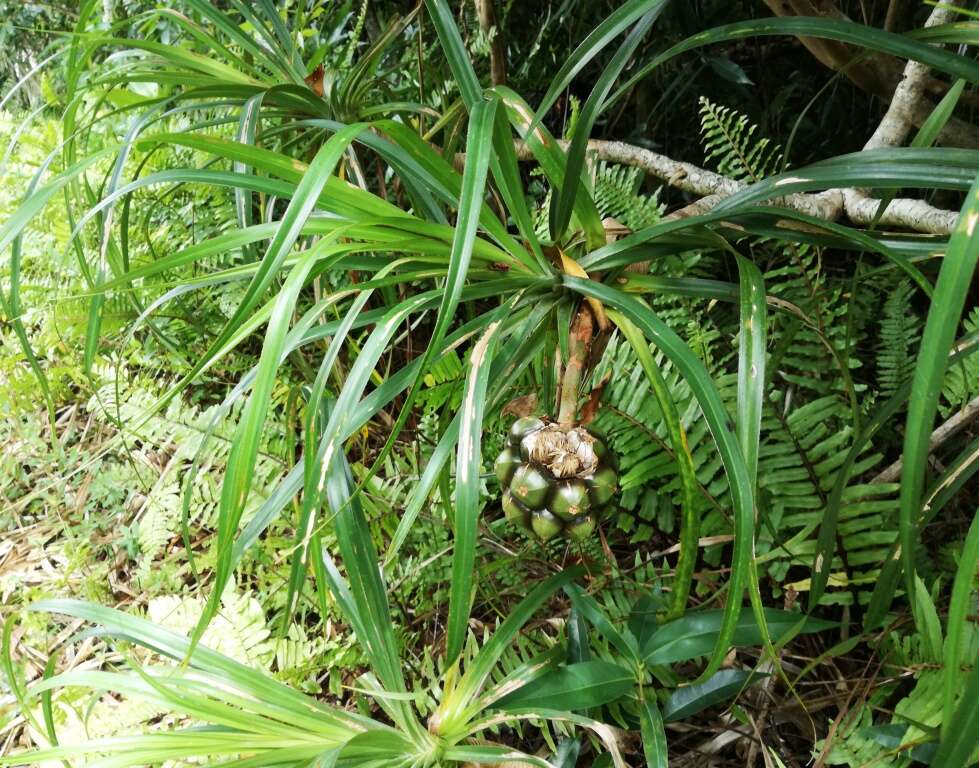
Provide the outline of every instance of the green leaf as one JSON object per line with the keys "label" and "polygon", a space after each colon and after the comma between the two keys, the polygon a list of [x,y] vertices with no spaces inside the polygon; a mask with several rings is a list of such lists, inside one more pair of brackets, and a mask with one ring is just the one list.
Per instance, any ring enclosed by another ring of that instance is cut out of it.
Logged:
{"label": "green leaf", "polygon": [[654,698],[640,703],[640,729],[647,768],[668,768],[668,748],[663,718]]}
{"label": "green leaf", "polygon": [[824,17],[785,16],[756,19],[715,27],[692,36],[659,54],[635,73],[607,102],[608,107],[629,92],[632,87],[659,66],[682,53],[709,45],[760,36],[801,36],[835,40],[906,59],[912,59],[974,83],[979,82],[979,64],[971,59],[909,37],[854,23],[850,21]]}
{"label": "green leaf", "polygon": [[[218,513],[218,537],[216,569],[212,592],[193,637],[194,642],[200,639],[204,629],[219,607],[221,595],[231,576],[230,567],[234,541],[251,486],[254,468],[284,339],[292,314],[295,299],[318,255],[325,250],[329,240],[311,251],[292,273],[289,286],[280,293],[273,309],[255,385],[235,434],[223,483]],[[297,241],[304,225],[342,154],[351,141],[364,129],[364,125],[354,125],[328,140],[319,151],[297,187],[262,260],[235,312],[195,368],[199,371],[203,363],[231,338],[257,303]]]}
{"label": "green leaf", "polygon": [[458,745],[446,748],[444,755],[446,760],[469,765],[496,764],[530,765],[539,766],[539,768],[556,768],[551,763],[544,759],[536,756],[530,755],[510,747],[491,745]]}
{"label": "green leaf", "polygon": [[[943,657],[943,737],[947,738],[951,733],[955,695],[962,685],[961,671],[960,666],[964,648],[965,629],[970,621],[970,602],[976,571],[979,566],[979,512],[973,518],[962,551],[960,561],[955,574],[948,611],[946,635]],[[966,696],[962,698],[963,705],[971,702],[974,706],[976,698]],[[972,663],[976,666],[977,660],[973,658]]]}
{"label": "green leaf", "polygon": [[[910,143],[910,147],[928,147],[932,146],[947,123],[952,116],[966,84],[965,80],[959,79],[952,86],[922,124]],[[894,197],[895,192],[888,192],[882,195],[880,204],[874,218],[873,226],[886,211],[887,207]]]}
{"label": "green leaf", "polygon": [[[860,433],[855,437],[842,465],[837,472],[836,480],[828,498],[826,508],[821,522],[812,571],[812,585],[810,597],[810,611],[817,605],[825,590],[829,577],[831,560],[835,549],[838,518],[842,503],[842,496],[851,476],[853,466],[866,445],[893,416],[897,414],[910,395],[911,383],[907,382],[894,395],[876,410],[871,418],[863,423]],[[876,627],[888,610],[891,598],[882,596],[888,594],[888,585],[891,581],[888,572],[893,569],[894,556],[889,556],[870,602],[864,623],[867,628]],[[964,359],[979,350],[979,332],[962,337],[957,340],[949,357],[950,363]],[[940,505],[941,498],[932,498],[933,508]]]}
{"label": "green leaf", "polygon": [[580,574],[580,568],[570,568],[556,574],[537,584],[520,603],[516,605],[475,656],[454,688],[447,691],[439,708],[439,715],[447,732],[454,732],[464,726],[475,713],[468,710],[479,695],[498,661],[523,626],[552,594],[566,585]]}
{"label": "green leaf", "polygon": [[467,277],[482,206],[492,146],[494,120],[498,99],[476,103],[472,108],[467,139],[467,155],[450,258],[442,298],[429,344],[423,353],[417,375],[409,390],[397,419],[369,474],[373,475],[393,448],[398,435],[412,412],[411,408],[419,390],[422,378],[455,315]]}
{"label": "green leaf", "polygon": [[944,728],[938,751],[931,763],[932,768],[967,768],[976,749],[976,735],[979,731],[979,707],[975,706],[979,698],[979,664],[975,664],[966,679],[961,698],[953,716]]}
{"label": "green leaf", "polygon": [[736,422],[739,441],[752,483],[756,486],[760,435],[766,373],[766,346],[767,326],[765,285],[760,271],[754,263],[739,255],[737,260],[740,276],[740,296],[739,300],[740,316],[738,354],[738,393]]}
{"label": "green leaf", "polygon": [[657,613],[659,605],[652,596],[644,592],[634,602],[629,615],[628,622],[629,631],[636,640],[639,648],[644,648],[658,627]]}
{"label": "green leaf", "polygon": [[559,743],[557,751],[550,761],[558,768],[575,768],[581,748],[580,738],[574,739],[567,739]]}
{"label": "green leaf", "polygon": [[[901,253],[896,250],[894,241],[872,236],[862,231],[775,206],[752,205],[729,211],[725,210],[686,218],[664,220],[591,252],[579,261],[585,269],[595,270],[634,263],[651,257],[650,248],[662,249],[662,255],[700,248],[727,248],[726,242],[717,234],[704,229],[704,225],[722,224],[726,221],[737,222],[753,233],[796,242],[814,242],[821,245],[871,251],[883,255],[908,275],[928,296],[932,296],[932,286],[916,267]],[[798,228],[763,225],[767,221],[777,224],[780,218],[803,223],[810,234],[805,234]],[[831,235],[814,236],[810,233],[823,230]],[[633,280],[645,276],[630,275],[627,280]],[[752,185],[738,195],[748,192],[758,185]]]}
{"label": "green leaf", "polygon": [[942,657],[943,640],[940,622],[936,608],[923,581],[915,574],[915,590],[913,594],[914,612],[920,619],[920,637],[922,644],[922,650],[925,655],[925,660],[937,663]]}
{"label": "green leaf", "polygon": [[543,120],[544,115],[554,103],[560,94],[568,87],[575,76],[616,37],[650,10],[656,0],[629,0],[622,4],[589,33],[586,37],[564,61],[559,70],[552,80],[537,110],[534,120],[535,125]]}
{"label": "green leaf", "polygon": [[957,225],[950,239],[941,268],[920,344],[920,350],[913,378],[904,439],[900,500],[899,537],[907,594],[914,595],[914,569],[917,532],[929,443],[949,355],[979,256],[979,178],[975,180],[962,208]]}
{"label": "green leaf", "polygon": [[655,20],[665,7],[668,0],[651,0],[645,4],[649,10],[641,17],[603,71],[585,102],[578,117],[567,153],[562,185],[557,195],[552,196],[549,223],[552,241],[558,242],[563,238],[568,226],[581,178],[589,136],[612,86]]}
{"label": "green leaf", "polygon": [[[717,670],[728,650],[738,622],[745,586],[749,579],[754,553],[754,506],[752,484],[726,408],[704,364],[682,340],[643,303],[617,290],[590,280],[564,276],[563,281],[571,290],[599,299],[608,309],[617,309],[639,328],[671,361],[689,384],[703,412],[728,474],[734,508],[734,548],[723,624],[716,638],[716,644],[703,675],[708,676]],[[760,603],[760,594],[751,597]]]}
{"label": "green leaf", "polygon": [[437,33],[457,86],[467,109],[471,112],[475,105],[482,97],[482,90],[455,22],[452,11],[445,0],[425,0],[425,4]]}
{"label": "green leaf", "polygon": [[[736,425],[738,437],[752,486],[753,498],[758,499],[758,462],[766,369],[767,310],[765,286],[761,272],[755,264],[739,254],[737,258],[740,279],[739,306],[738,385]],[[777,659],[765,621],[756,561],[752,557],[749,561],[750,596],[756,623],[760,631],[763,645],[770,658]]]}
{"label": "green leaf", "polygon": [[611,643],[621,654],[634,663],[641,659],[640,650],[636,638],[629,633],[621,634],[606,614],[595,600],[584,592],[578,585],[569,585],[565,589],[577,613],[597,630],[599,634]]}
{"label": "green leaf", "polygon": [[[501,99],[506,109],[508,119],[532,153],[535,160],[540,166],[552,187],[559,189],[563,187],[566,156],[553,137],[542,124],[535,123],[530,107],[517,93],[503,86],[496,86],[493,90]],[[574,197],[574,211],[580,225],[585,233],[590,248],[597,248],[605,243],[605,232],[596,206],[590,195],[585,184],[581,184],[578,194]]]}
{"label": "green leaf", "polygon": [[633,671],[611,663],[595,660],[571,664],[551,671],[498,700],[494,706],[505,710],[518,709],[548,708],[559,702],[561,707],[570,711],[580,711],[605,705],[621,698],[631,691],[635,683]]}
{"label": "green leaf", "polygon": [[681,687],[672,692],[663,704],[662,713],[665,722],[676,722],[687,718],[713,705],[727,701],[741,692],[745,687],[766,677],[766,675],[756,674],[746,670],[730,669],[722,669],[703,682]]}
{"label": "green leaf", "polygon": [[623,335],[632,347],[652,389],[667,429],[682,484],[680,548],[673,585],[673,596],[669,616],[674,618],[682,615],[686,608],[697,558],[700,522],[697,501],[699,494],[699,486],[691,452],[677,406],[671,396],[669,389],[650,352],[647,342],[638,328],[621,314],[613,310],[607,310],[608,317],[622,331]]}
{"label": "green leaf", "polygon": [[[359,644],[370,660],[373,668],[386,690],[395,693],[406,693],[406,689],[383,579],[369,526],[364,514],[359,496],[352,492],[354,483],[346,458],[341,452],[328,462],[329,468],[326,478],[326,498],[331,511],[338,544],[349,582],[349,592],[345,591],[335,576],[333,582],[339,603],[347,608],[348,618],[354,624]],[[396,700],[389,705],[400,713],[400,726],[412,733],[420,733],[421,727],[407,702]]]}
{"label": "green leaf", "polygon": [[469,362],[469,369],[464,385],[456,463],[456,482],[453,555],[447,627],[446,663],[452,664],[461,652],[465,641],[471,605],[481,482],[482,458],[481,451],[483,419],[491,366],[506,312],[511,310],[517,300],[513,300],[498,311],[483,336],[474,347]]}
{"label": "green leaf", "polygon": [[586,661],[590,659],[590,649],[587,625],[576,606],[572,605],[569,615],[567,625],[568,646],[567,659],[568,663],[576,663]]}
{"label": "green leaf", "polygon": [[232,686],[257,702],[263,702],[289,712],[289,717],[296,718],[316,717],[325,726],[334,727],[346,737],[374,723],[368,718],[331,707],[304,695],[257,670],[248,667],[200,645],[192,648],[188,639],[146,620],[116,610],[77,600],[47,600],[30,605],[30,611],[58,613],[94,623],[104,628],[104,634],[130,641],[177,662],[188,659],[191,667],[220,679],[228,686]]}
{"label": "green leaf", "polygon": [[741,85],[754,85],[754,83],[747,75],[742,67],[726,56],[708,57],[708,62],[711,68],[719,77],[730,82]]}
{"label": "green leaf", "polygon": [[[715,647],[725,621],[725,613],[719,609],[687,614],[683,617],[661,626],[653,635],[644,651],[644,659],[647,664],[667,664],[694,659],[707,654]],[[817,632],[834,627],[834,623],[812,618],[804,615],[767,608],[764,612],[767,625],[774,641],[799,633]],[[753,616],[740,616],[728,641],[728,647],[757,646],[763,641],[762,634]]]}

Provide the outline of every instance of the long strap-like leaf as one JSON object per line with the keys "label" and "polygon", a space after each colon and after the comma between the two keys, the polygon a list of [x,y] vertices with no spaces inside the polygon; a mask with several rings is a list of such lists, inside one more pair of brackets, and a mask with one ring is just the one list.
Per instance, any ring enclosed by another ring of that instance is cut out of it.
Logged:
{"label": "long strap-like leaf", "polygon": [[606,307],[617,309],[638,327],[650,341],[663,351],[688,382],[703,412],[728,475],[734,509],[734,547],[723,622],[716,645],[702,676],[706,678],[717,670],[729,648],[741,610],[743,597],[754,555],[754,496],[751,478],[729,415],[706,367],[682,340],[642,302],[615,289],[594,281],[565,276],[563,281],[572,291],[599,299]]}
{"label": "long strap-like leaf", "polygon": [[451,665],[461,653],[465,641],[471,605],[480,491],[482,427],[489,377],[494,354],[503,326],[503,318],[514,302],[499,309],[496,318],[488,327],[473,349],[464,386],[460,420],[460,430],[456,458],[456,485],[452,571],[447,629],[446,665]]}
{"label": "long strap-like leaf", "polygon": [[927,318],[913,377],[904,440],[900,501],[899,534],[907,595],[913,595],[916,541],[930,437],[951,349],[979,256],[979,178],[977,178],[962,207],[956,229],[949,242],[936,285],[935,293]]}

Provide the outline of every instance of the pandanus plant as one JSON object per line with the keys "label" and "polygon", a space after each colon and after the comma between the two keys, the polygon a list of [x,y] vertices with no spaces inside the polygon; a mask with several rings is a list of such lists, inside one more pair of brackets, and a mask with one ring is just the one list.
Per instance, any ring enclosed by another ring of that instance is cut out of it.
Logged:
{"label": "pandanus plant", "polygon": [[[75,254],[92,294],[85,359],[91,366],[100,345],[103,299],[112,292],[130,297],[140,316],[129,333],[144,326],[166,344],[167,330],[153,323],[154,312],[190,293],[243,284],[240,303],[185,375],[156,403],[158,409],[264,328],[259,362],[228,395],[224,410],[244,399],[221,492],[210,600],[194,636],[181,639],[130,615],[64,600],[36,607],[97,623],[104,635],[144,646],[173,664],[136,665],[130,672],[70,672],[23,687],[13,674],[7,630],[6,668],[26,715],[57,686],[76,685],[141,697],[213,726],[121,737],[0,759],[4,765],[103,753],[105,765],[135,765],[200,756],[221,757],[224,765],[429,765],[512,760],[516,750],[483,741],[488,729],[518,719],[550,720],[592,730],[620,763],[619,749],[607,726],[578,712],[605,702],[573,698],[584,677],[552,670],[562,659],[550,653],[494,686],[487,683],[508,642],[557,589],[566,585],[585,618],[611,638],[633,668],[623,689],[602,666],[588,668],[617,696],[637,694],[648,762],[665,764],[662,720],[645,665],[688,658],[659,650],[686,638],[691,656],[707,656],[700,683],[711,680],[731,647],[748,639],[774,651],[754,567],[755,488],[762,400],[767,377],[765,348],[768,302],[760,271],[737,247],[746,236],[759,235],[877,254],[908,273],[934,301],[922,345],[929,357],[902,398],[910,399],[901,550],[877,604],[890,605],[903,562],[910,580],[927,438],[940,382],[978,249],[976,188],[967,197],[962,225],[950,238],[936,286],[913,263],[925,244],[861,231],[767,203],[786,194],[849,186],[970,188],[979,165],[978,153],[936,149],[883,150],[836,158],[750,185],[703,214],[668,219],[608,244],[585,171],[587,139],[601,112],[625,91],[612,89],[667,0],[625,1],[569,54],[536,110],[508,88],[481,86],[445,0],[424,2],[461,99],[424,138],[392,108],[337,112],[312,85],[291,31],[269,1],[232,3],[247,27],[202,0],[186,0],[187,15],[166,8],[147,12],[146,21],[167,17],[186,34],[186,47],[86,30],[96,2],[87,0],[64,53],[68,94],[63,145],[43,168],[20,209],[0,227],[0,249],[10,249],[12,284],[4,301],[28,356],[32,354],[19,317],[18,262],[23,231],[37,211],[65,192]],[[517,427],[522,466],[511,454],[501,468],[511,509],[538,511],[551,533],[559,516],[572,536],[584,502],[599,510],[614,486],[604,442],[576,423],[582,376],[569,364],[558,387],[551,374],[558,360],[573,363],[577,320],[619,333],[631,344],[657,398],[685,491],[679,558],[662,629],[619,632],[570,585],[577,573],[568,569],[536,585],[474,655],[465,655],[479,520],[484,415],[513,396],[513,385],[530,367],[545,372],[544,401],[561,403],[555,424]],[[210,652],[198,642],[239,562],[296,495],[301,499],[284,619],[290,619],[311,569],[322,614],[335,603],[354,631],[373,669],[361,681],[382,714],[371,719],[313,700]],[[388,608],[384,573],[455,455],[452,565],[439,712],[423,724],[411,704]],[[456,349],[470,350],[461,409],[450,414],[382,559],[374,544],[345,457],[345,441],[399,398],[399,411],[369,474],[381,467],[409,418],[425,374],[442,356]],[[682,423],[654,360],[651,343],[671,361],[698,401],[728,477],[733,538],[724,609],[684,616],[697,549],[696,478]],[[233,191],[235,204],[223,231],[200,241],[175,243],[159,258],[134,264],[131,207],[145,189],[190,184]],[[655,292],[737,301],[741,316],[737,408],[732,417],[701,359],[641,298]],[[278,371],[297,349],[320,355],[307,386],[302,458],[243,527],[242,520]],[[921,41],[830,19],[777,19],[741,23],[703,32],[656,55],[630,80],[691,49],[753,35],[794,34],[841,39],[917,60],[978,83],[979,64]],[[737,265],[741,283],[657,277],[624,269],[693,248],[721,250]],[[541,121],[580,70],[621,37],[581,110],[565,150]],[[552,190],[546,237],[537,236],[514,143],[522,141]],[[420,354],[379,382],[374,373],[403,327],[427,319],[429,342]],[[568,707],[491,710],[508,692],[526,689],[523,702],[543,679],[551,701]],[[814,566],[814,592],[825,589],[837,515],[829,509]],[[357,167],[370,156],[397,178],[397,195],[373,191]],[[466,126],[462,173],[432,143]],[[204,164],[152,170],[151,158],[171,149],[193,150]],[[132,115],[125,136],[116,144],[97,148],[93,126]],[[230,250],[246,255],[242,263],[189,278],[186,271]],[[111,107],[107,94],[137,81],[157,85],[152,97],[129,92],[124,107]],[[333,368],[355,334],[364,336],[340,385],[333,386]],[[333,292],[312,291],[321,278],[348,273],[358,276]],[[542,467],[567,484],[532,495]],[[125,51],[103,69],[95,55],[109,48]],[[749,635],[741,611],[745,590],[753,608]],[[336,534],[338,554],[323,546],[327,526]],[[520,755],[527,763],[551,765],[544,757]],[[36,729],[56,741],[48,721]],[[95,249],[81,246],[94,233]]]}
{"label": "pandanus plant", "polygon": [[[587,538],[595,531],[603,511],[610,503],[617,487],[616,460],[602,436],[582,425],[578,417],[580,384],[586,371],[596,331],[607,331],[608,323],[600,304],[595,301],[594,310],[585,302],[580,302],[566,336],[567,344],[556,349],[555,358],[561,362],[562,373],[557,390],[558,416],[555,421],[528,416],[516,420],[510,430],[506,445],[495,461],[494,469],[503,491],[502,506],[507,518],[545,542],[561,533],[578,542]],[[601,320],[596,330],[596,313]]]}

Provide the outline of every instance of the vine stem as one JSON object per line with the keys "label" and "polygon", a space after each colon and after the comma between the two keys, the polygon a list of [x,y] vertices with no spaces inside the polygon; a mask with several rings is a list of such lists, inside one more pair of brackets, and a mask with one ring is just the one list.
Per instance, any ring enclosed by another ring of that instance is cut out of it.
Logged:
{"label": "vine stem", "polygon": [[569,352],[562,376],[561,384],[558,419],[560,425],[565,428],[573,427],[577,418],[579,389],[588,360],[593,335],[594,321],[592,313],[587,303],[582,301],[575,315],[570,328],[568,348]]}

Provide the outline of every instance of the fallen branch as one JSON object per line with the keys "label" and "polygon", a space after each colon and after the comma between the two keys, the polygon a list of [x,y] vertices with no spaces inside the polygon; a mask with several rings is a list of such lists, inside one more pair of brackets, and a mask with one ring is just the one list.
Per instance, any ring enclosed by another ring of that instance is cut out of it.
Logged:
{"label": "fallen branch", "polygon": [[[834,221],[844,216],[854,225],[904,229],[920,233],[948,235],[954,228],[959,212],[935,207],[921,199],[901,198],[892,199],[878,219],[878,214],[882,201],[869,196],[866,190],[839,187],[815,194],[794,194],[771,199],[769,203],[828,221]],[[707,213],[722,200],[744,189],[747,185],[719,174],[638,146],[619,141],[591,140],[588,144],[588,153],[596,159],[635,167],[677,189],[696,195],[700,198],[669,216],[677,218]],[[906,63],[903,77],[890,94],[891,99],[888,110],[863,149],[872,149],[903,144],[914,125],[919,125],[932,112],[924,97],[929,71],[927,65],[911,60]],[[803,42],[822,60],[835,62],[832,66],[850,61],[851,54],[833,42],[804,38]],[[764,0],[778,15],[796,15],[808,9],[817,15],[811,0]],[[926,23],[927,27],[947,23],[955,14],[949,4],[935,7]],[[839,12],[829,0],[817,0],[822,15],[836,16]],[[524,142],[517,142],[518,159],[529,161],[535,159],[530,149]],[[456,168],[464,166],[465,154],[456,155]],[[559,141],[558,145],[566,149],[568,142]]]}
{"label": "fallen branch", "polygon": [[[672,187],[702,197],[682,210],[682,215],[690,216],[708,212],[723,199],[745,188],[746,184],[686,162],[678,161],[659,153],[621,141],[591,140],[588,144],[588,151],[596,159],[637,167]],[[832,222],[844,215],[855,225],[868,225],[873,222],[881,201],[870,197],[849,194],[850,190],[832,189],[816,194],[795,194],[772,199],[770,203]],[[928,234],[951,234],[958,212],[937,208],[920,199],[895,198],[888,206],[878,224],[884,227],[905,229]],[[517,148],[520,160],[532,160],[533,156],[528,147],[520,142]],[[559,146],[566,147],[568,142],[558,142]]]}
{"label": "fallen branch", "polygon": [[[895,90],[887,111],[876,129],[863,148],[868,150],[899,146],[905,143],[914,125],[915,110],[922,104],[929,71],[929,66],[910,59],[905,66],[903,76]],[[950,232],[956,218],[954,214],[949,218],[950,212],[941,213],[921,201],[917,201],[921,206],[906,206],[906,214],[919,222],[931,222],[932,226],[947,225]],[[859,210],[864,214],[876,215],[879,201],[872,200],[865,189],[848,189],[843,191],[844,207],[849,211]],[[924,24],[926,28],[948,23],[955,18],[954,4],[961,0],[951,0],[947,4],[935,7]],[[891,212],[891,205],[888,205],[885,215]]]}
{"label": "fallen branch", "polygon": [[[979,397],[975,397],[963,408],[934,430],[929,440],[928,452],[932,453],[979,416]],[[887,483],[896,481],[900,477],[903,466],[903,456],[882,471],[871,480],[872,483]]]}

